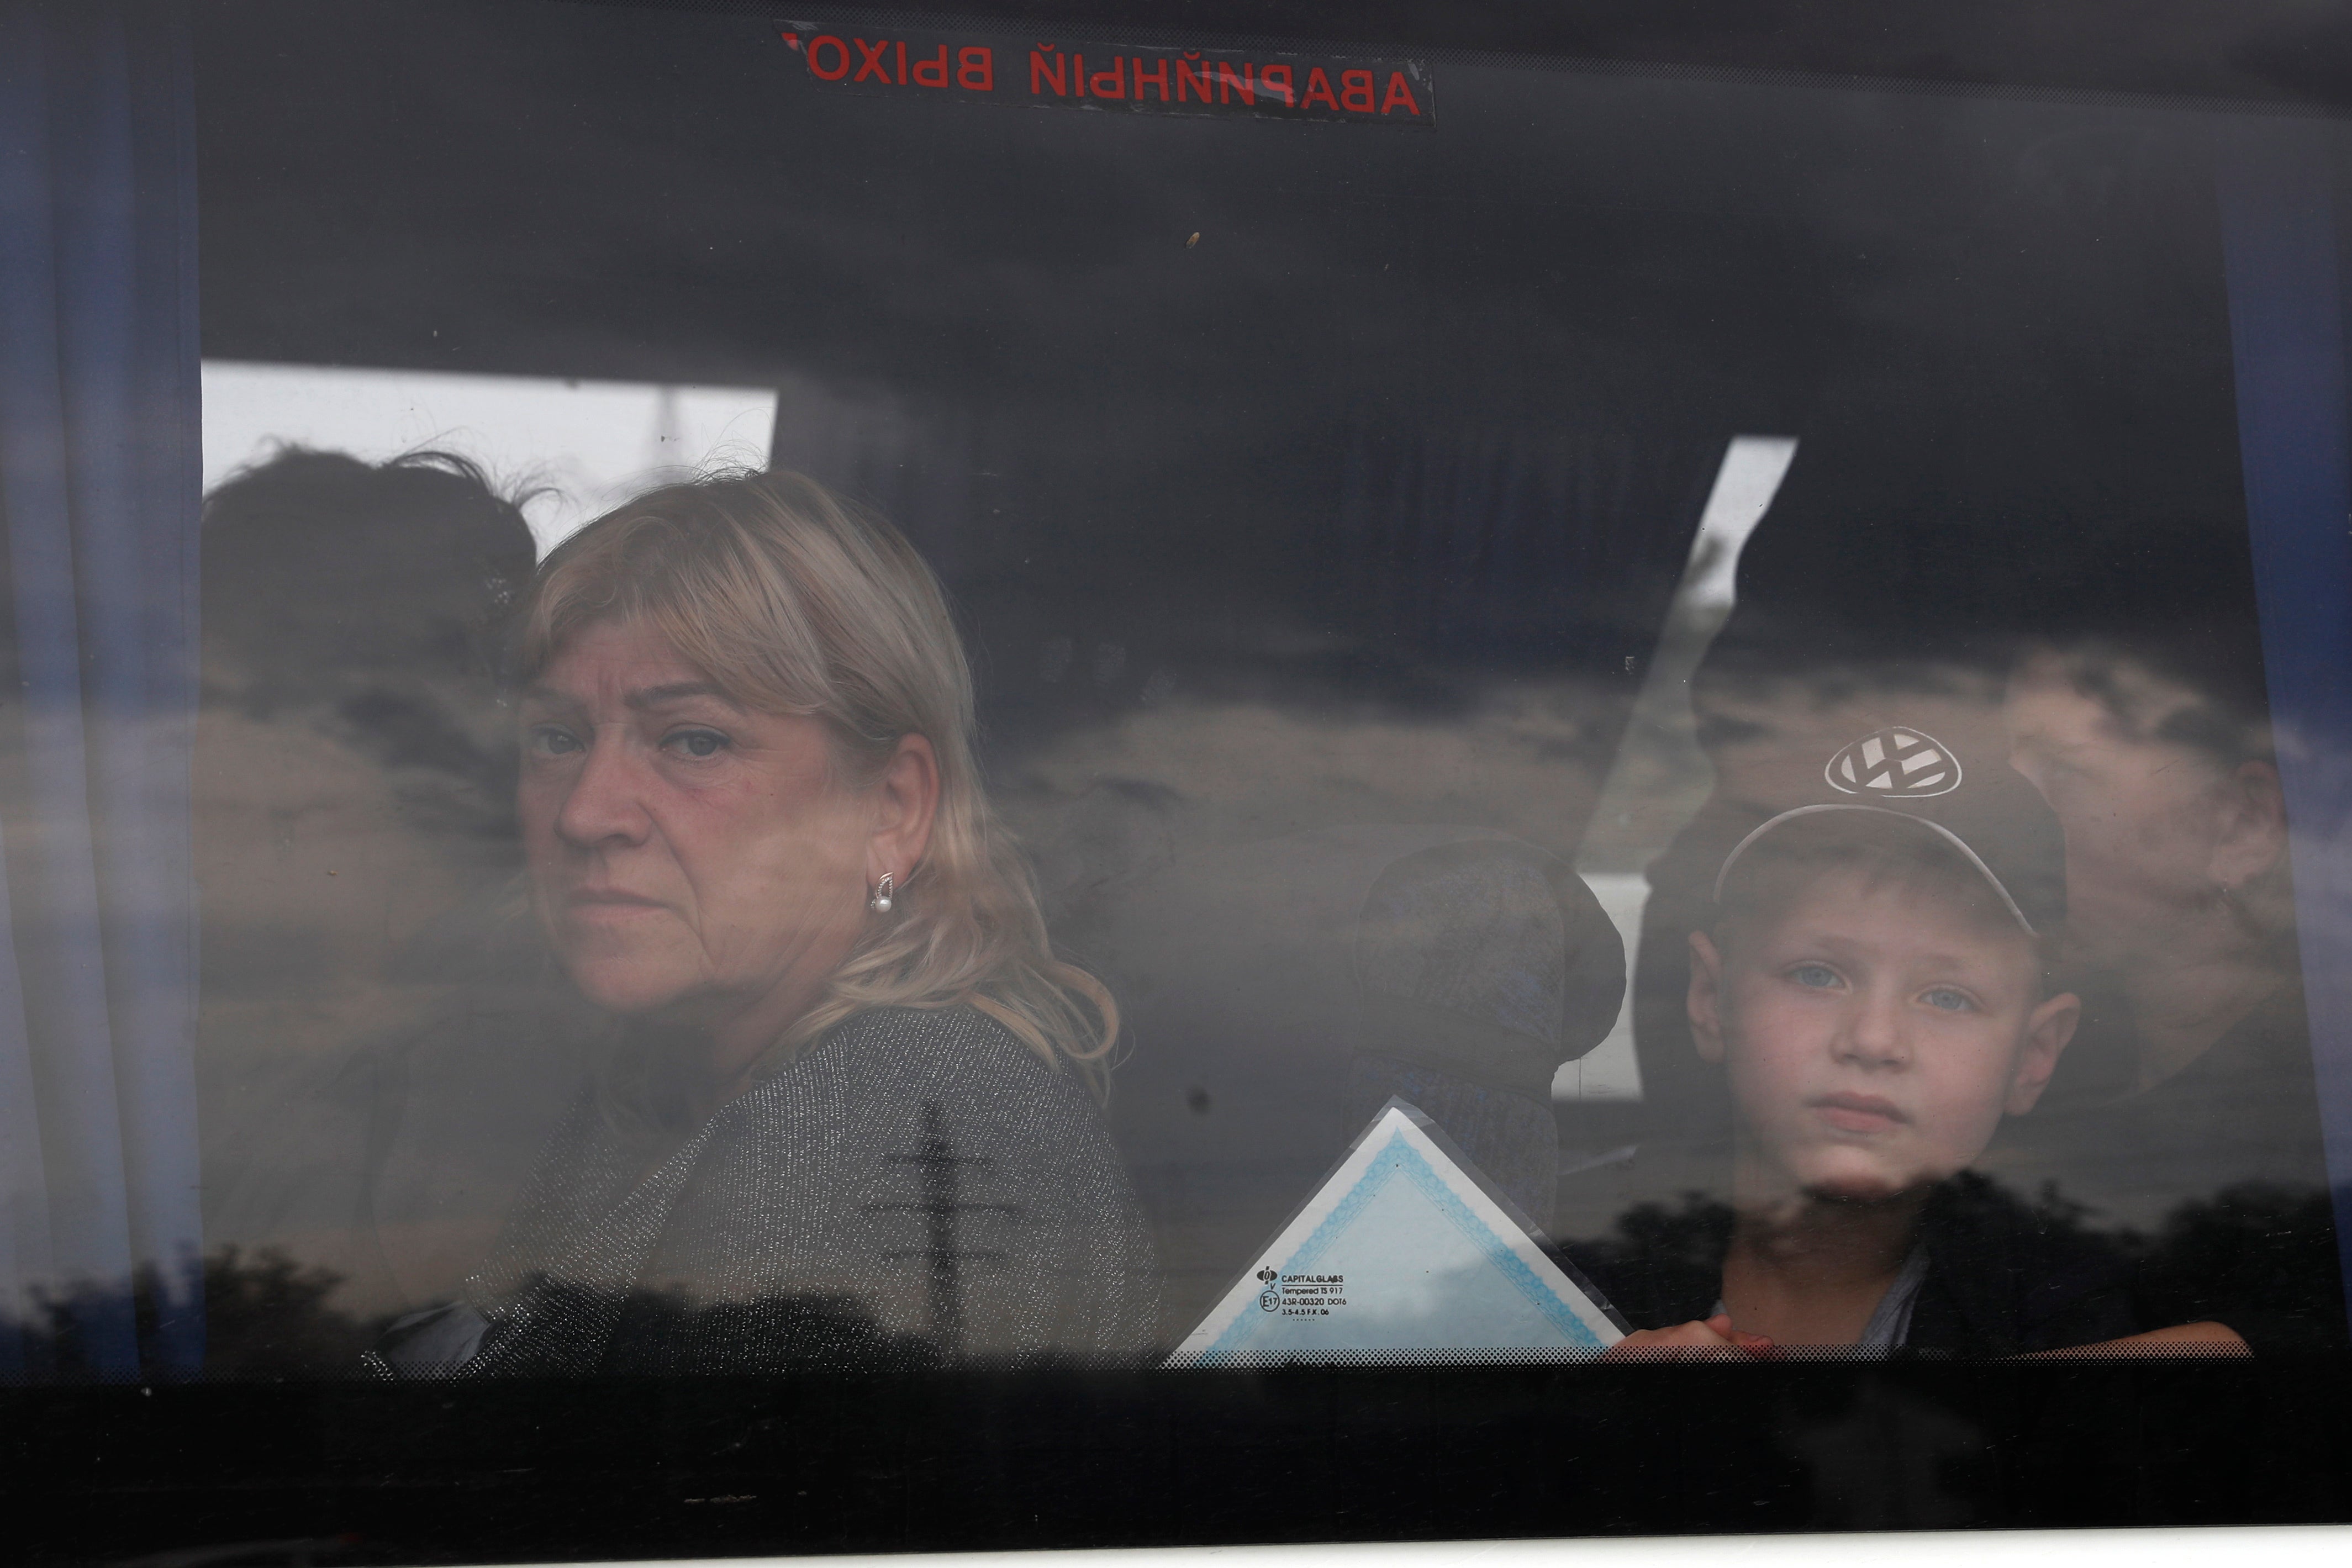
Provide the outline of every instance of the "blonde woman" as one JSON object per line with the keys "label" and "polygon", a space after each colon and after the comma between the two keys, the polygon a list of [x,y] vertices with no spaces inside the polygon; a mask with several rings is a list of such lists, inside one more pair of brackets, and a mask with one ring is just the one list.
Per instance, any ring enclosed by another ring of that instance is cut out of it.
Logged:
{"label": "blonde woman", "polygon": [[545,1151],[497,1250],[468,1284],[468,1302],[397,1326],[376,1354],[382,1371],[482,1375],[735,1372],[980,1359],[1116,1358],[1142,1347],[1154,1314],[1154,1277],[1143,1223],[1097,1109],[1118,1013],[1096,980],[1053,956],[1025,867],[992,819],[971,754],[973,704],[968,664],[934,579],[903,538],[799,476],[727,476],[657,490],[598,520],[549,556],[521,609],[515,685],[523,750],[520,799],[533,911],[573,988],[612,1021],[596,1082]]}

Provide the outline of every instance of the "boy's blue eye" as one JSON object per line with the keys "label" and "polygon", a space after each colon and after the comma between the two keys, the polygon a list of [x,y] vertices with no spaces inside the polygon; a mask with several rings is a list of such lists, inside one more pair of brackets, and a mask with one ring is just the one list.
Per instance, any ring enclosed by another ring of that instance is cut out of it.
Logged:
{"label": "boy's blue eye", "polygon": [[1923,999],[1932,1008],[1941,1010],[1958,1012],[1969,1010],[1974,1004],[1965,993],[1947,988],[1937,988],[1927,993]]}
{"label": "boy's blue eye", "polygon": [[1798,985],[1811,988],[1828,988],[1839,984],[1839,977],[1833,969],[1822,965],[1809,964],[1801,966],[1790,971],[1790,978]]}

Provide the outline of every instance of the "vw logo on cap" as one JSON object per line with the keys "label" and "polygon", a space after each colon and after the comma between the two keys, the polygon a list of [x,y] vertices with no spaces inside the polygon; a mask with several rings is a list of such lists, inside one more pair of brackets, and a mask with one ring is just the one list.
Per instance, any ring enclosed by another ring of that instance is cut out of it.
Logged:
{"label": "vw logo on cap", "polygon": [[1843,748],[1828,762],[1824,776],[1830,786],[1843,793],[1888,799],[1920,799],[1948,794],[1962,782],[1962,768],[1948,749],[1925,733],[1904,727],[1886,727]]}

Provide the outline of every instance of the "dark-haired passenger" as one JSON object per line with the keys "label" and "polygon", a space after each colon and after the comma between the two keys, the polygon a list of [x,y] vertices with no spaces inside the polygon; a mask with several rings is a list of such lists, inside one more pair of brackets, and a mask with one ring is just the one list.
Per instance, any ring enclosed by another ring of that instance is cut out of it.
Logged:
{"label": "dark-haired passenger", "polygon": [[[535,1103],[566,1095],[560,1064],[513,1027],[538,966],[524,924],[499,922],[495,906],[519,869],[510,727],[497,699],[495,668],[503,619],[530,578],[536,546],[521,512],[464,459],[426,452],[373,465],[341,453],[292,449],[236,476],[207,496],[203,516],[202,690],[194,767],[196,848],[203,918],[200,1048],[207,1237],[215,1275],[212,1362],[217,1373],[280,1373],[352,1363],[367,1321],[439,1297],[479,1258],[509,1201],[541,1126],[516,1124]],[[261,1250],[283,1253],[295,1272],[283,1280],[254,1270]]]}

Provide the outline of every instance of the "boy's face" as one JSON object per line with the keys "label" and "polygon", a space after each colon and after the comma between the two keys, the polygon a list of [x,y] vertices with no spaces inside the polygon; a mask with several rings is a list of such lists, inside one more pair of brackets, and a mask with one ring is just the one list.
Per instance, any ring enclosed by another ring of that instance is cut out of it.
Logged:
{"label": "boy's face", "polygon": [[1931,885],[1871,882],[1858,872],[1833,871],[1815,877],[1773,912],[1740,921],[1721,951],[1706,934],[1694,934],[1689,1011],[1701,1056],[1726,1064],[1738,1113],[1742,1185],[1763,1184],[1756,1197],[1803,1194],[1855,1198],[1890,1197],[1959,1172],[1982,1152],[2002,1115],[2032,1109],[2073,1032],[2080,1006],[2072,995],[2040,998],[2036,955],[2022,931],[2004,931]]}

